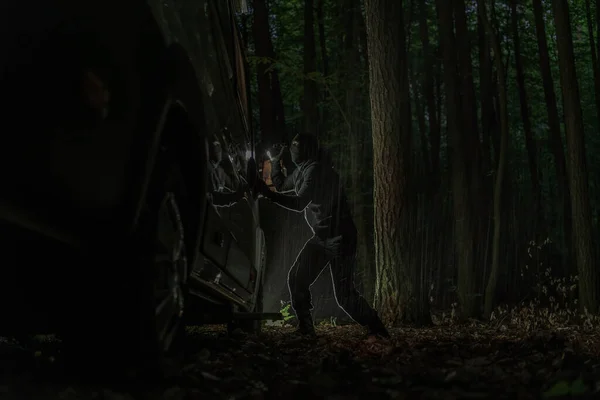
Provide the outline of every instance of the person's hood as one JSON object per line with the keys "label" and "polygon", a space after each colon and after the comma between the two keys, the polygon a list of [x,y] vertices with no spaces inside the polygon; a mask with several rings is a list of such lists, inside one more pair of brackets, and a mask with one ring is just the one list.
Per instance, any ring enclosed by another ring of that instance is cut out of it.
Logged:
{"label": "person's hood", "polygon": [[316,138],[310,135],[305,134],[303,135],[296,135],[293,140],[290,146],[290,153],[293,163],[298,166],[300,164],[307,161],[316,159],[318,152],[318,143]]}

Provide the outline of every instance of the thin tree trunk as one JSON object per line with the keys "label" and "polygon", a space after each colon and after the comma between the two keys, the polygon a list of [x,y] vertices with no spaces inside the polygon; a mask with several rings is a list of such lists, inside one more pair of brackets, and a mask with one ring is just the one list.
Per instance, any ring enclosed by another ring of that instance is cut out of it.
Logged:
{"label": "thin tree trunk", "polygon": [[[558,184],[558,189],[562,196],[564,231],[565,242],[568,253],[570,253],[572,248],[572,240],[571,236],[572,232],[571,216],[571,206],[569,184],[567,178],[566,163],[561,134],[556,98],[551,70],[544,18],[544,13],[541,0],[532,0],[539,54],[540,71],[541,73],[544,91],[544,95],[547,108],[548,126],[548,136],[551,150],[553,154]],[[568,254],[565,260],[564,265],[569,268],[571,256]]]}
{"label": "thin tree trunk", "polygon": [[[419,81],[415,75],[413,67],[413,80],[412,78],[413,86],[413,95],[415,108],[415,112],[417,119],[417,125],[419,133],[421,151],[422,155],[423,171],[425,177],[429,177],[432,176],[431,167],[431,161],[430,152],[428,146],[428,139],[424,113],[419,94],[421,92],[419,86],[415,83]],[[430,186],[425,189],[430,190]]]}
{"label": "thin tree trunk", "polygon": [[552,0],[557,39],[561,85],[564,102],[565,129],[566,133],[569,165],[567,169],[571,191],[571,215],[574,226],[573,235],[574,250],[579,274],[579,302],[581,310],[596,313],[598,306],[598,273],[595,263],[595,250],[592,231],[592,214],[589,196],[588,175],[585,151],[584,130],[578,82],[576,74],[569,10],[567,0]]}
{"label": "thin tree trunk", "polygon": [[596,0],[595,4],[596,18],[596,34],[597,42],[596,41],[597,50],[596,48],[597,57],[600,57],[600,5],[597,0]]}
{"label": "thin tree trunk", "polygon": [[500,251],[502,228],[502,193],[506,168],[509,130],[509,124],[507,106],[506,78],[502,61],[500,43],[493,27],[489,21],[486,10],[484,0],[478,0],[478,10],[482,21],[490,39],[495,56],[496,69],[498,72],[498,79],[497,83],[499,99],[500,121],[501,132],[500,139],[500,145],[494,190],[494,205],[493,209],[494,221],[494,227],[492,249],[492,264],[485,292],[484,309],[484,314],[485,318],[490,318],[495,302],[495,297],[500,271]]}
{"label": "thin tree trunk", "polygon": [[455,259],[458,271],[458,294],[462,318],[474,317],[477,313],[475,298],[474,245],[472,209],[469,186],[467,176],[466,157],[464,145],[465,141],[460,121],[462,114],[461,104],[457,87],[458,80],[455,39],[453,30],[452,5],[448,0],[436,0],[443,62],[443,70],[446,99],[446,115],[448,136],[451,150],[451,164],[452,186],[456,254]]}
{"label": "thin tree trunk", "polygon": [[317,83],[313,75],[316,73],[316,53],[314,23],[314,0],[305,0],[304,7],[304,92],[303,96],[302,107],[304,115],[303,122],[303,131],[312,134],[319,134],[318,129],[319,115],[317,106],[318,100],[318,94]]}
{"label": "thin tree trunk", "polygon": [[428,8],[424,1],[419,1],[419,29],[421,41],[423,49],[424,72],[423,86],[429,125],[430,157],[430,161],[432,177],[432,188],[439,189],[439,184],[441,175],[440,162],[440,126],[436,110],[434,87],[434,80],[433,65],[435,57],[431,50],[429,35],[427,12]]}
{"label": "thin tree trunk", "polygon": [[494,102],[492,91],[492,64],[488,42],[486,38],[485,28],[481,22],[481,18],[478,14],[479,63],[479,74],[480,88],[481,110],[482,142],[482,170],[485,176],[491,169],[492,164],[491,147],[491,142],[492,130],[496,125],[495,119]]}
{"label": "thin tree trunk", "polygon": [[[525,75],[522,58],[520,43],[518,18],[517,9],[517,0],[510,0],[511,16],[511,25],[513,37],[515,64],[517,79],[517,87],[519,96],[521,115],[523,126],[529,166],[532,186],[534,205],[533,214],[537,220],[533,221],[541,225],[543,222],[542,197],[540,183],[540,173],[537,164],[537,154],[531,126],[529,106],[525,82]],[[533,228],[542,229],[542,226],[537,226]]]}
{"label": "thin tree trunk", "polygon": [[480,76],[482,143],[482,197],[481,202],[486,211],[481,217],[481,221],[482,227],[480,231],[482,236],[485,240],[478,239],[483,243],[483,251],[480,255],[480,261],[483,266],[483,270],[481,274],[481,285],[484,291],[489,274],[489,241],[493,210],[490,209],[493,203],[493,178],[491,173],[494,168],[493,165],[498,162],[499,157],[492,157],[492,137],[498,137],[497,129],[498,125],[496,114],[495,101],[494,78],[490,46],[482,20],[478,10],[477,18],[478,24],[479,58],[479,78]]}
{"label": "thin tree trunk", "polygon": [[[473,220],[473,244],[479,238],[484,236],[487,229],[487,217],[489,213],[488,203],[483,202],[483,176],[481,168],[481,145],[477,118],[478,114],[473,74],[470,33],[468,29],[465,0],[452,0],[455,19],[455,25],[459,75],[461,80],[460,89],[460,99],[462,103],[462,122],[465,151],[468,155],[465,160],[468,173],[467,177],[471,196],[470,200],[473,208],[472,216]],[[473,248],[475,258],[474,265],[481,265],[487,249],[484,243],[477,241],[477,246]],[[483,283],[482,270],[478,268],[476,276],[476,287],[482,287]],[[483,300],[480,296],[474,300]],[[475,305],[478,309],[481,305]]]}
{"label": "thin tree trunk", "polygon": [[[471,172],[472,188],[476,190],[479,186],[478,182],[480,170],[480,147],[477,118],[477,109],[474,83],[473,78],[470,35],[467,24],[465,4],[464,0],[447,0],[452,1],[454,10],[455,19],[456,43],[458,54],[458,67],[461,80],[460,91],[460,97],[462,101],[463,135],[464,135],[466,148],[471,154],[467,161],[469,170]],[[477,200],[478,193],[473,193],[475,203]]]}
{"label": "thin tree trunk", "polygon": [[[318,29],[319,43],[323,77],[326,79],[329,74],[329,69],[326,43],[325,28],[323,6],[325,0],[317,0],[317,9],[316,7]],[[325,125],[328,120],[328,116],[327,109],[324,107],[321,113],[319,125],[320,127],[319,131],[325,131],[326,129]],[[328,91],[326,87],[323,87],[322,94],[322,98],[324,103],[326,102]]]}
{"label": "thin tree trunk", "polygon": [[362,54],[367,71],[369,67],[368,46],[366,34],[365,18],[362,12],[362,4],[364,4],[364,0],[359,0],[358,4],[359,10],[358,9],[359,19],[359,36],[360,46]]}
{"label": "thin tree trunk", "polygon": [[[588,30],[590,49],[591,53],[592,63],[594,82],[595,94],[596,106],[597,118],[600,118],[600,72],[597,55],[600,55],[596,53],[596,48],[594,38],[594,31],[593,26],[591,9],[589,0],[585,0],[586,13],[586,17]],[[596,5],[597,10],[599,5]],[[600,36],[597,40],[600,41]]]}
{"label": "thin tree trunk", "polygon": [[362,18],[359,0],[344,0],[341,14],[346,34],[343,39],[344,56],[343,61],[343,78],[346,83],[346,113],[348,133],[348,139],[346,148],[349,155],[351,192],[353,208],[352,210],[359,237],[359,244],[357,256],[364,278],[365,295],[373,295],[375,277],[374,254],[366,224],[363,189],[366,185],[364,169],[362,168],[365,164],[364,143],[366,134],[361,125],[360,114],[362,103],[360,97],[360,84],[361,76],[356,69],[356,65],[360,66],[360,52],[359,47],[360,26],[359,22]]}
{"label": "thin tree trunk", "polygon": [[254,10],[253,32],[255,47],[255,56],[261,60],[257,64],[257,75],[260,128],[262,140],[266,146],[270,146],[277,140],[274,128],[273,103],[270,82],[270,77],[268,71],[269,63],[264,61],[271,56],[269,45],[270,35],[269,29],[268,10],[265,0],[254,0],[253,4]]}
{"label": "thin tree trunk", "polygon": [[[275,130],[274,136],[283,141],[287,141],[285,125],[285,111],[278,73],[277,69],[272,68],[270,72],[271,82],[271,92],[273,107],[274,130]],[[271,37],[269,34],[268,40],[269,52],[269,56],[271,59],[275,59],[275,53]]]}

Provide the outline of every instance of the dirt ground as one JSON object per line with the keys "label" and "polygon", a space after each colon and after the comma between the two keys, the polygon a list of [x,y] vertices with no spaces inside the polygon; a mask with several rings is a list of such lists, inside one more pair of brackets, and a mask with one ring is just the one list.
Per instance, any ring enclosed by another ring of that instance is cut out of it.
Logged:
{"label": "dirt ground", "polygon": [[164,399],[168,400],[203,399],[473,399],[600,398],[600,334],[583,332],[575,328],[565,328],[527,333],[510,329],[494,329],[474,323],[470,325],[452,325],[423,329],[402,328],[392,329],[392,340],[368,340],[361,328],[354,325],[337,327],[320,326],[317,340],[299,339],[291,333],[291,328],[266,328],[260,336],[239,335],[228,336],[222,327],[193,328],[189,331],[190,341],[185,367],[168,383],[123,389],[106,384],[86,385],[70,380],[62,374],[54,345],[41,341],[37,349],[26,350],[4,343],[0,352],[0,399],[96,399],[101,400]]}

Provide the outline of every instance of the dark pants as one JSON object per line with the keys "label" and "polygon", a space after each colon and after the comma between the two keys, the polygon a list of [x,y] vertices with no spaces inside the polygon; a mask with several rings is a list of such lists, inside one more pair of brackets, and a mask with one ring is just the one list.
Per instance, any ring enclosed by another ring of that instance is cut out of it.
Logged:
{"label": "dark pants", "polygon": [[379,318],[377,314],[356,289],[354,283],[354,274],[356,267],[356,240],[352,238],[348,239],[341,237],[335,238],[340,240],[338,250],[333,252],[325,246],[317,238],[313,237],[305,244],[289,272],[288,277],[288,286],[290,291],[292,306],[299,319],[309,317],[312,309],[310,287],[324,269],[329,266],[333,284],[335,297],[338,304],[353,320],[364,326],[370,325]]}

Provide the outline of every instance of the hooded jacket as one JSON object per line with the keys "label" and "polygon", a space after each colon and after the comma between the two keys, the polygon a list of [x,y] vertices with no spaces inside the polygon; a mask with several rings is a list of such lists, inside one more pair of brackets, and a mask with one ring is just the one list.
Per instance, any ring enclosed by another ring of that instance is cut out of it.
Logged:
{"label": "hooded jacket", "polygon": [[[292,174],[286,177],[283,174],[279,163],[272,163],[271,178],[278,192],[270,192],[267,197],[272,201],[287,209],[297,212],[304,212],[306,220],[315,235],[322,239],[343,236],[350,238],[355,238],[356,230],[339,175],[332,166],[309,159],[298,164]],[[284,192],[293,190],[293,193],[288,194]]]}

